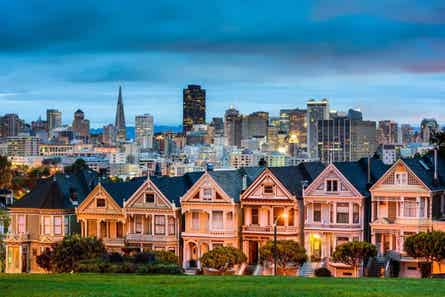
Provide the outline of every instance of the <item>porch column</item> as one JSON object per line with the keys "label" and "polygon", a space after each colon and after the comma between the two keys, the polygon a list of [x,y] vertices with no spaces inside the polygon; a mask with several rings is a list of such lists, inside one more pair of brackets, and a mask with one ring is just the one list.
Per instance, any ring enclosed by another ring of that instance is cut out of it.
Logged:
{"label": "porch column", "polygon": [[337,202],[333,202],[333,206],[332,217],[333,215],[332,221],[334,224],[337,223],[336,216],[337,206]]}
{"label": "porch column", "polygon": [[272,226],[273,226],[274,222],[274,209],[273,207],[269,207],[269,225]]}
{"label": "porch column", "polygon": [[140,215],[142,216],[141,220],[142,226],[141,233],[142,235],[146,232],[144,232],[145,228],[145,215]]}
{"label": "porch column", "polygon": [[154,225],[155,221],[155,215],[153,215],[155,214],[151,215],[152,225],[151,224],[152,232],[153,237],[155,234],[155,223]]}

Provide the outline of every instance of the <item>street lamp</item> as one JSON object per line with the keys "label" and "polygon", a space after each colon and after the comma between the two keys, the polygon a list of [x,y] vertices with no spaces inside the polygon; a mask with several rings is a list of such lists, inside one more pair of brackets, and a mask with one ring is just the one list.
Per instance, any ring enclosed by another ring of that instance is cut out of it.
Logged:
{"label": "street lamp", "polygon": [[288,214],[284,212],[282,214],[278,215],[274,222],[274,245],[273,249],[274,263],[274,276],[278,275],[277,274],[277,256],[278,258],[277,249],[277,223],[280,218],[286,219],[288,216]]}

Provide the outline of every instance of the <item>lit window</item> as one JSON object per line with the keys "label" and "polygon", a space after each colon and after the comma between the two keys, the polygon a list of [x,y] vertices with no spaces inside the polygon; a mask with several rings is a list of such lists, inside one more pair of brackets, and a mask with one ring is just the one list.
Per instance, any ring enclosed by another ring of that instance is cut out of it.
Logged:
{"label": "lit window", "polygon": [[96,202],[96,207],[104,207],[106,206],[105,199],[97,199]]}
{"label": "lit window", "polygon": [[154,203],[155,201],[155,197],[154,193],[146,193],[145,196],[145,203]]}
{"label": "lit window", "polygon": [[338,192],[338,181],[336,180],[327,180],[326,183],[326,191],[329,192]]}
{"label": "lit window", "polygon": [[62,217],[58,216],[54,217],[54,234],[59,235],[63,234],[62,233]]}
{"label": "lit window", "polygon": [[408,182],[408,176],[406,172],[396,172],[395,175],[395,184],[400,185],[406,185]]}

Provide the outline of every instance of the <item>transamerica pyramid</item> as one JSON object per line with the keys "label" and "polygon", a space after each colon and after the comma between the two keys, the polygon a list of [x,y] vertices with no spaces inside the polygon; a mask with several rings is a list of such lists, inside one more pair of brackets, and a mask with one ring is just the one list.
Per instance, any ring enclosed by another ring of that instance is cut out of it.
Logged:
{"label": "transamerica pyramid", "polygon": [[119,86],[118,99],[116,113],[115,124],[116,138],[116,142],[119,143],[125,142],[126,138],[126,128],[124,111],[122,95],[122,90],[121,86]]}

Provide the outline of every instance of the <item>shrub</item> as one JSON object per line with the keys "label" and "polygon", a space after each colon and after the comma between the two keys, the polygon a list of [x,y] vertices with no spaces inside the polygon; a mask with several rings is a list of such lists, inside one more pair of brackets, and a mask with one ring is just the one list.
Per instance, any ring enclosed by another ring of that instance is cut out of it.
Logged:
{"label": "shrub", "polygon": [[156,262],[158,263],[171,264],[177,264],[179,261],[178,257],[176,256],[174,252],[170,251],[155,251],[154,253]]}
{"label": "shrub", "polygon": [[47,249],[45,249],[45,251],[39,255],[37,257],[36,261],[39,266],[47,271],[51,271],[52,267],[51,262],[52,257],[52,253],[51,250]]}
{"label": "shrub", "polygon": [[134,255],[134,263],[141,264],[143,264],[154,263],[155,259],[155,253],[153,252],[140,252]]}
{"label": "shrub", "polygon": [[122,263],[124,260],[123,256],[119,253],[115,252],[108,254],[108,260],[112,263]]}
{"label": "shrub", "polygon": [[390,273],[391,271],[391,277],[399,277],[400,269],[400,262],[395,260],[392,260],[391,263],[391,268]]}
{"label": "shrub", "polygon": [[201,263],[203,267],[209,268],[213,268],[223,272],[233,267],[234,265],[244,263],[247,259],[247,258],[242,251],[236,248],[232,247],[226,247],[222,246],[214,249],[204,254],[201,258]]}
{"label": "shrub", "polygon": [[320,267],[322,268],[316,268],[314,272],[315,276],[320,277],[331,277],[332,275],[330,270],[324,267]]}
{"label": "shrub", "polygon": [[[306,251],[304,247],[300,246],[298,242],[291,240],[278,240],[276,244],[277,246],[277,267],[285,270],[289,264],[293,264],[301,266],[307,259]],[[260,250],[260,257],[262,261],[268,261],[272,263],[274,262],[274,241],[268,241]]]}
{"label": "shrub", "polygon": [[51,253],[47,255],[50,259],[45,260],[42,256],[39,265],[42,264],[42,268],[48,267],[49,262],[51,271],[60,272],[69,272],[78,270],[79,261],[83,260],[100,258],[104,256],[106,252],[102,241],[95,238],[82,238],[78,235],[71,235],[65,237],[63,240],[57,243]]}
{"label": "shrub", "polygon": [[432,271],[432,263],[428,262],[422,262],[420,263],[419,264],[420,271],[421,273],[421,277],[423,278],[427,278],[431,277]]}

